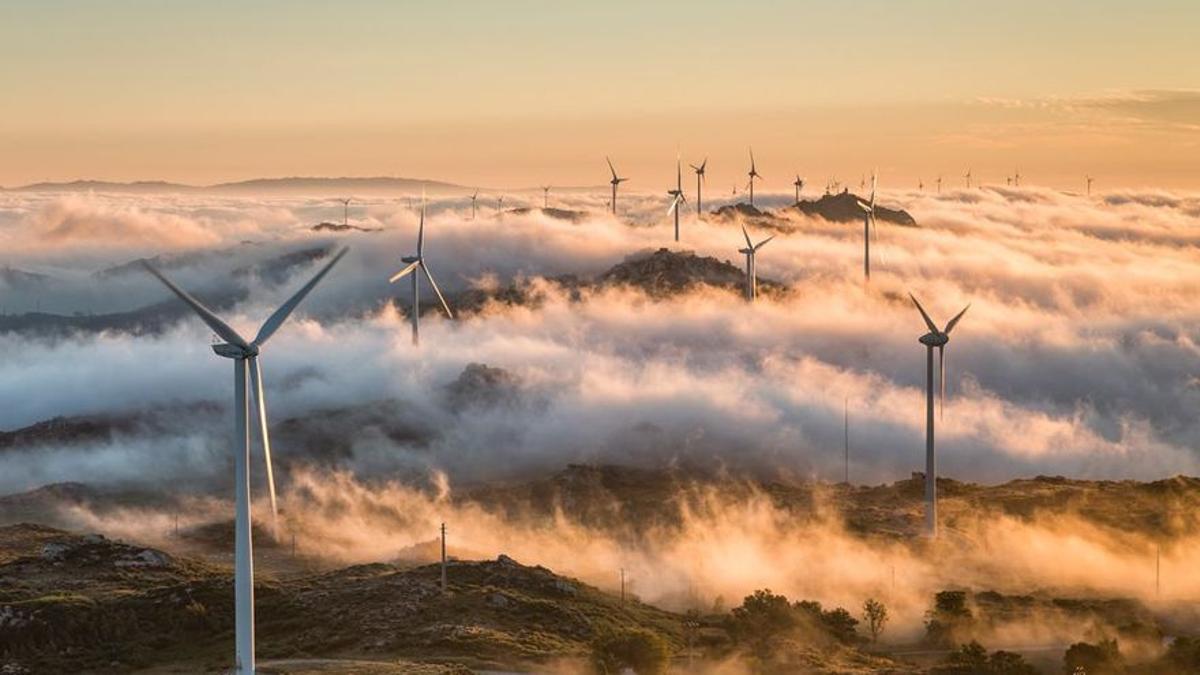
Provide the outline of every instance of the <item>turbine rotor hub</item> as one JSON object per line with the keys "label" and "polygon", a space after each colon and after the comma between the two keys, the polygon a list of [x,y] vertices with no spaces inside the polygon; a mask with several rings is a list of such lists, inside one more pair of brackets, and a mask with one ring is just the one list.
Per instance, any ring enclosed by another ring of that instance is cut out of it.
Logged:
{"label": "turbine rotor hub", "polygon": [[226,358],[235,359],[243,359],[255,356],[259,353],[258,347],[251,344],[249,349],[228,343],[221,343],[212,345],[213,351],[218,355]]}
{"label": "turbine rotor hub", "polygon": [[937,332],[930,332],[920,337],[918,342],[930,347],[941,347],[948,343],[949,337],[945,333]]}

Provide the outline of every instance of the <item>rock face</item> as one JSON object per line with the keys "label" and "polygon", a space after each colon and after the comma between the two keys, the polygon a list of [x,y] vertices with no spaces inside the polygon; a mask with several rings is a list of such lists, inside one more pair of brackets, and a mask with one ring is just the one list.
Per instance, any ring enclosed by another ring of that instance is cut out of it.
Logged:
{"label": "rock face", "polygon": [[759,219],[775,219],[775,215],[744,202],[739,202],[735,204],[722,206],[712,212],[716,216],[724,218],[733,218],[739,216],[744,218]]}
{"label": "rock face", "polygon": [[[858,202],[866,200],[847,191],[835,194],[827,194],[814,201],[801,201],[790,207],[810,216],[820,217],[832,222],[863,222],[864,212]],[[876,221],[914,227],[917,223],[914,218],[905,211],[886,208],[876,202]]]}
{"label": "rock face", "polygon": [[379,228],[366,228],[354,225],[325,222],[320,222],[309,229],[315,232],[324,232],[339,233],[355,231],[356,232],[379,232]]}
{"label": "rock face", "polygon": [[449,406],[457,411],[472,407],[488,408],[506,404],[520,403],[522,392],[522,387],[520,378],[506,370],[479,363],[469,363],[456,380],[446,386],[446,398]]}
{"label": "rock face", "polygon": [[[653,296],[662,296],[688,290],[701,284],[730,289],[740,289],[745,283],[745,274],[743,270],[727,261],[723,262],[712,257],[701,257],[689,252],[676,252],[663,248],[649,254],[634,254],[602,275],[598,280],[599,285],[623,285],[636,287]],[[779,284],[759,277],[759,287],[779,286]]]}

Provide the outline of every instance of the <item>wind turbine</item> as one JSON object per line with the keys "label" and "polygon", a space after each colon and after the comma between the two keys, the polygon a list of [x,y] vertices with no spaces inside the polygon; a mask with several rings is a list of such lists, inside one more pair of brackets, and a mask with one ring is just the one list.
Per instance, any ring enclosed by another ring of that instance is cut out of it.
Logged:
{"label": "wind turbine", "polygon": [[628,180],[628,178],[619,177],[612,164],[610,159],[606,157],[607,162],[612,176],[610,183],[612,187],[612,199],[611,204],[612,212],[615,216],[617,210],[616,204],[618,187],[621,182]]}
{"label": "wind turbine", "polygon": [[1021,176],[1018,169],[1014,169],[1014,187],[1020,187],[1020,182]]}
{"label": "wind turbine", "polygon": [[253,675],[255,670],[253,559],[249,473],[250,433],[249,397],[254,400],[266,467],[266,474],[273,519],[273,534],[277,535],[277,509],[262,375],[258,357],[261,349],[301,302],[346,253],[345,247],[263,323],[253,341],[247,341],[213,312],[145,261],[143,265],[196,313],[206,325],[226,342],[211,346],[216,355],[234,360],[234,402],[235,496],[235,674],[240,675]]}
{"label": "wind turbine", "polygon": [[936,182],[937,186],[937,194],[940,194],[942,183],[942,177],[940,174],[937,178]]}
{"label": "wind turbine", "polygon": [[705,158],[699,167],[689,164],[696,174],[697,179],[696,210],[698,217],[702,217],[702,198],[701,189],[702,183],[706,178],[706,170],[707,158]]}
{"label": "wind turbine", "polygon": [[685,203],[686,200],[682,191],[681,178],[681,161],[677,156],[677,184],[675,190],[669,190],[667,194],[673,197],[668,213],[674,213],[674,238],[677,243],[680,239],[680,204]]}
{"label": "wind turbine", "polygon": [[423,257],[423,234],[426,210],[425,200],[423,195],[417,242],[417,253],[413,256],[406,256],[401,259],[407,266],[389,278],[389,283],[394,283],[412,273],[412,305],[411,309],[412,341],[414,345],[419,345],[419,318],[420,314],[419,291],[419,275],[413,273],[419,269],[424,275],[437,296],[448,318],[454,317]]}
{"label": "wind turbine", "polygon": [[344,222],[343,224],[345,228],[348,228],[348,205],[352,200],[352,198],[342,198],[338,200],[344,204]]}
{"label": "wind turbine", "polygon": [[548,208],[548,194],[552,186],[544,186],[542,187],[544,194],[544,204],[543,208],[546,209]]}
{"label": "wind turbine", "polygon": [[497,199],[497,216],[500,216],[502,213],[502,205],[504,197],[503,195],[499,195]]}
{"label": "wind turbine", "polygon": [[480,190],[476,189],[471,197],[472,215],[472,220],[476,219],[477,209],[477,199]]}
{"label": "wind turbine", "polygon": [[964,175],[966,182],[966,188],[969,189],[971,188],[971,181],[972,173],[970,168]]}
{"label": "wind turbine", "polygon": [[761,248],[767,243],[774,238],[775,234],[757,244],[753,244],[743,224],[742,229],[746,244],[746,248],[739,249],[739,253],[745,254],[746,260],[746,276],[745,297],[747,301],[752,301],[757,298],[756,253]]}
{"label": "wind turbine", "polygon": [[923,192],[925,186],[922,179],[919,178],[918,183],[918,187],[919,191]]}
{"label": "wind turbine", "polygon": [[869,202],[858,201],[858,205],[864,212],[864,273],[866,281],[870,281],[870,235],[875,225],[875,200],[877,181],[877,176],[873,171],[871,184],[872,188]]}
{"label": "wind turbine", "polygon": [[1094,181],[1094,178],[1087,174],[1085,177],[1087,187],[1086,192],[1087,196],[1090,196],[1091,192],[1091,188]]}
{"label": "wind turbine", "polygon": [[916,298],[910,292],[910,296],[924,320],[929,332],[919,338],[919,342],[927,347],[926,463],[925,482],[926,512],[926,532],[929,537],[936,538],[938,532],[934,410],[934,366],[933,351],[935,347],[938,351],[938,367],[940,382],[940,401],[944,403],[945,383],[945,367],[944,350],[951,332],[969,308],[969,304],[948,322],[944,330],[939,330]]}
{"label": "wind turbine", "polygon": [[800,194],[804,184],[804,179],[797,174],[795,180],[793,184],[795,188],[795,201],[798,205],[800,201]]}
{"label": "wind turbine", "polygon": [[749,202],[750,206],[754,206],[754,180],[762,177],[757,173],[756,169],[752,148],[749,149],[751,167],[748,173],[749,179],[748,190],[749,188]]}

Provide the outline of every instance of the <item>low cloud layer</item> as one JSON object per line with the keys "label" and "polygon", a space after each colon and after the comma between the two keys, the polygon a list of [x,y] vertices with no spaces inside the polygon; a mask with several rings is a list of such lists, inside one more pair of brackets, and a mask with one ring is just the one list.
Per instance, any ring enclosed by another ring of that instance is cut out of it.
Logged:
{"label": "low cloud layer", "polygon": [[[624,288],[589,291],[579,300],[550,288],[537,308],[497,306],[453,322],[428,314],[419,351],[408,344],[407,290],[386,284],[413,246],[417,213],[402,199],[353,202],[351,223],[382,230],[338,237],[310,230],[317,221],[340,221],[342,204],[334,200],[4,195],[0,204],[0,237],[11,252],[8,267],[45,276],[5,281],[0,302],[7,312],[123,312],[170,297],[142,272],[95,274],[139,257],[158,255],[181,284],[201,290],[238,286],[245,298],[224,314],[248,334],[314,267],[302,265],[284,280],[234,272],[286,252],[348,244],[352,252],[263,353],[272,421],[381,402],[418,432],[415,442],[351,431],[342,467],[376,477],[445,470],[455,481],[479,481],[586,461],[662,465],[685,460],[796,475],[841,476],[843,405],[849,407],[852,480],[895,480],[923,467],[924,350],[915,340],[925,330],[906,293],[915,292],[940,322],[972,303],[947,352],[949,399],[939,429],[939,464],[947,476],[985,482],[1035,474],[1151,478],[1200,470],[1197,380],[1199,197],[1180,193],[1115,193],[1089,198],[1041,189],[946,190],[944,194],[885,191],[882,203],[907,209],[921,224],[914,229],[881,224],[869,287],[861,281],[861,227],[793,216],[778,223],[783,231],[759,256],[759,274],[791,284],[792,290],[749,306],[732,293],[709,289],[657,301]],[[210,353],[207,329],[190,317],[158,336],[83,333],[71,339],[38,340],[12,333],[0,335],[0,372],[11,402],[0,412],[0,428],[13,429],[58,415],[128,414],[160,404],[229,403],[229,363]],[[452,293],[476,285],[563,274],[595,275],[633,253],[673,245],[660,196],[621,195],[622,218],[607,215],[599,196],[551,194],[555,205],[594,213],[578,225],[534,213],[497,215],[487,204],[473,220],[466,200],[431,203],[425,252],[444,289]],[[217,417],[177,433],[73,447],[8,450],[1,492],[62,480],[135,481],[147,479],[144,458],[153,457],[154,480],[223,478],[228,422]],[[474,361],[513,372],[530,396],[512,405],[463,411],[447,404],[443,389]],[[740,263],[736,224],[685,217],[682,248]],[[278,446],[280,463],[298,459],[295,448]],[[766,195],[762,203],[782,207],[788,196]]]}

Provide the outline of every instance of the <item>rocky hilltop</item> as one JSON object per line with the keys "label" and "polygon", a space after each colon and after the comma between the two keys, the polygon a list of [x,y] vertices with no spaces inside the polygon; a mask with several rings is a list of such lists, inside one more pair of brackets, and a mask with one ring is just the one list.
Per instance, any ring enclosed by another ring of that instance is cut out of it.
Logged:
{"label": "rocky hilltop", "polygon": [[[823,195],[819,199],[811,201],[803,200],[789,207],[809,216],[819,217],[832,222],[863,222],[864,212],[858,203],[868,201],[846,190],[840,193]],[[876,203],[876,221],[914,227],[917,223],[907,211],[888,208]]]}

